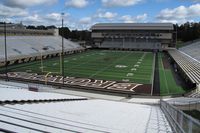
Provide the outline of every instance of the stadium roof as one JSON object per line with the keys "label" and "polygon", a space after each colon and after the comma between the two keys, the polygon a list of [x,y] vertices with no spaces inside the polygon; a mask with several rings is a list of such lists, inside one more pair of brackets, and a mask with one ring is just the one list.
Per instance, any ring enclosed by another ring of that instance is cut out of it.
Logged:
{"label": "stadium roof", "polygon": [[136,30],[173,30],[173,24],[171,23],[100,23],[93,25],[91,28],[91,30],[131,30],[129,29]]}

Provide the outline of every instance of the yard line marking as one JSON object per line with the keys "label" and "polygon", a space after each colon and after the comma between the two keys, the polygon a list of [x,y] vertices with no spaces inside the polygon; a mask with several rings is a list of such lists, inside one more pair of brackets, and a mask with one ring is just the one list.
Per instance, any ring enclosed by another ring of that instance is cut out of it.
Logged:
{"label": "yard line marking", "polygon": [[[147,53],[146,52],[142,52],[142,53],[141,52],[142,56],[138,58],[138,61],[136,61],[135,65],[134,65],[134,67],[131,69],[131,71],[137,71],[136,67],[139,67],[140,66],[139,64],[141,64],[142,63],[142,61],[144,59]],[[128,73],[126,76],[129,77],[131,75],[133,76],[134,75],[134,73]],[[138,79],[134,77],[134,79]],[[132,53],[132,52],[131,52]],[[142,53],[143,53],[143,54]]]}
{"label": "yard line marking", "polygon": [[127,73],[127,75],[125,76],[129,77],[135,75],[132,73]]}
{"label": "yard line marking", "polygon": [[[67,71],[69,71],[75,68],[76,67],[78,67],[82,65],[90,62],[90,61],[94,61],[92,60],[88,60],[88,61],[81,63],[77,65],[75,65],[71,68]],[[95,50],[95,55],[97,53]],[[97,58],[93,59],[96,60],[96,59]]]}
{"label": "yard line marking", "polygon": [[123,59],[129,56],[130,54],[130,53],[118,59],[109,65],[98,71],[90,76],[88,77],[91,78],[101,72],[102,72],[107,69],[115,63],[118,62],[118,61]]}
{"label": "yard line marking", "polygon": [[[164,69],[163,62],[162,63],[162,58],[160,58],[162,69],[162,70],[164,74],[165,80],[165,84],[167,88],[168,93],[169,95],[169,90],[167,81],[166,76]],[[158,56],[161,57],[161,55]]]}

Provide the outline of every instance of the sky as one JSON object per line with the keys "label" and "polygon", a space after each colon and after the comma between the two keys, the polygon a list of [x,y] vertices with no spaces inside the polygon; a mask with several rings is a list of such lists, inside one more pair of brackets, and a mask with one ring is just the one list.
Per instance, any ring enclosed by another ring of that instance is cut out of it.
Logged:
{"label": "sky", "polygon": [[[152,23],[161,22],[169,22],[173,23],[182,24],[186,22],[200,22],[200,0],[0,0],[0,21],[4,21],[8,22],[19,23],[21,22],[25,25],[46,25],[44,26],[53,25],[60,27],[62,18],[64,19],[64,25],[72,29],[78,29],[82,30],[85,29],[89,29],[93,24],[98,23],[143,23],[154,22]],[[65,13],[62,17],[61,13]]]}

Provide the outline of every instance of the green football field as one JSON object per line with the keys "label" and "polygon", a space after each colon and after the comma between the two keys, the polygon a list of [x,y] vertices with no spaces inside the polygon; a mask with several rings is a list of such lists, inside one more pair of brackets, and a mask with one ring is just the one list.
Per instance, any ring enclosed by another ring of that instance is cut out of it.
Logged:
{"label": "green football field", "polygon": [[[64,58],[64,72],[65,76],[74,77],[78,77],[94,79],[108,80],[119,81],[123,81],[135,83],[148,84],[152,84],[153,60],[154,56],[152,52],[134,51],[123,51],[101,50],[88,50],[88,51],[81,53],[76,54],[68,55]],[[60,61],[60,56],[55,58],[35,61],[27,63],[13,65],[8,67],[8,72],[26,72],[42,74],[46,74],[50,72],[54,75],[61,75],[62,71]],[[164,95],[181,94],[187,92],[181,86],[177,84],[172,73],[171,69],[165,69],[163,65],[162,59],[163,53],[159,53],[158,56],[159,78],[160,82],[160,95]],[[1,68],[0,71],[4,71],[5,68]]]}
{"label": "green football field", "polygon": [[[100,50],[89,50],[89,51],[77,54],[69,55],[65,57],[64,62],[64,72],[65,76],[76,77],[81,77],[95,79],[123,81],[146,84],[151,84],[152,80],[152,73],[153,53],[151,52],[127,51],[122,51]],[[60,58],[52,58],[54,59],[49,59],[41,61],[38,61],[27,63],[11,66],[9,67],[9,71],[21,72],[42,73],[46,73],[51,72],[51,74],[59,75],[61,72]]]}
{"label": "green football field", "polygon": [[180,94],[185,93],[185,92],[184,88],[177,84],[172,73],[171,69],[164,69],[163,63],[162,60],[162,56],[164,56],[163,53],[159,53],[158,56],[159,69],[160,85],[160,95],[165,95]]}

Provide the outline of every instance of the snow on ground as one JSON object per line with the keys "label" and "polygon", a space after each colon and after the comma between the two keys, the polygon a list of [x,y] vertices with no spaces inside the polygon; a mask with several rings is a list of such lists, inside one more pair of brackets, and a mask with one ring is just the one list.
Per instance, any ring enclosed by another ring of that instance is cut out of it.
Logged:
{"label": "snow on ground", "polygon": [[0,101],[8,101],[19,100],[17,101],[24,100],[36,100],[53,99],[69,99],[82,98],[84,97],[79,97],[70,95],[66,95],[53,93],[43,92],[37,92],[29,91],[26,89],[20,89],[20,87],[16,87],[4,85],[0,85]]}
{"label": "snow on ground", "polygon": [[[98,132],[126,133],[134,133],[159,132],[168,133],[172,132],[170,127],[164,115],[158,106],[143,105],[130,103],[119,102],[103,100],[87,100],[83,101],[79,101],[48,103],[32,104],[16,105],[12,105],[0,106],[0,119],[4,121],[9,121],[14,124],[19,124],[17,128],[11,124],[6,124],[0,121],[0,127],[3,127],[12,131],[22,132],[27,131],[27,128],[21,128],[20,124],[26,127],[31,127],[30,132],[34,129],[43,131],[60,132],[67,132],[67,130],[72,130],[68,132],[91,132],[89,133]],[[9,116],[14,116],[14,118]]]}

